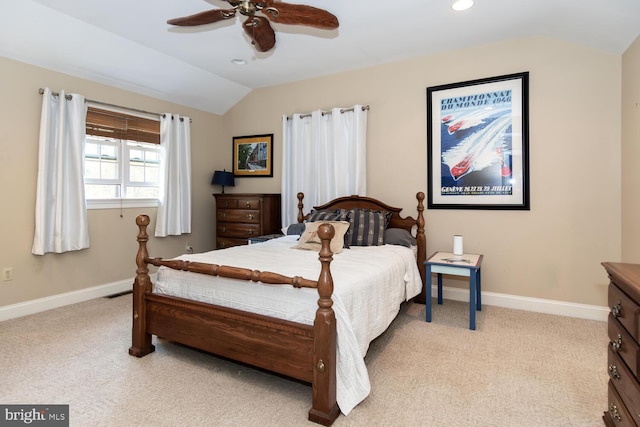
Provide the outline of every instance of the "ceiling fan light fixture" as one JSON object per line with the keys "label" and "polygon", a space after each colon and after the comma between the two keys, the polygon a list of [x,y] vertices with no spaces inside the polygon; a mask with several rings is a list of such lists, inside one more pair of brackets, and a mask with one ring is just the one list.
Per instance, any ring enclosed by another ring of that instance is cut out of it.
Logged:
{"label": "ceiling fan light fixture", "polygon": [[451,8],[455,11],[462,11],[466,10],[470,8],[474,5],[474,0],[457,0],[452,4]]}

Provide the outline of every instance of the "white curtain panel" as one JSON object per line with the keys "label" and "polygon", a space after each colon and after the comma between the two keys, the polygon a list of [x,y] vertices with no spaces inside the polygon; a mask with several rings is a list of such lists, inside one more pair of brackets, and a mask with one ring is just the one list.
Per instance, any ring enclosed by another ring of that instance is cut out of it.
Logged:
{"label": "white curtain panel", "polygon": [[71,99],[67,99],[65,92],[60,90],[59,95],[54,95],[48,87],[43,90],[39,143],[39,150],[35,218],[35,230],[32,251],[33,255],[43,255],[47,253],[60,253],[88,248],[90,244],[84,186],[84,146],[86,115],[86,105],[84,96],[71,93]]}
{"label": "white curtain panel", "polygon": [[165,237],[169,235],[179,235],[191,232],[191,174],[190,133],[190,118],[177,115],[163,114],[160,121],[161,159],[162,170],[160,175],[161,189],[158,204],[155,234],[156,237]]}
{"label": "white curtain panel", "polygon": [[311,207],[325,203],[337,197],[353,195],[366,196],[366,143],[367,109],[363,109],[361,105],[355,105],[352,109],[333,108],[328,115],[319,110],[308,114],[293,114],[291,118],[283,117],[283,167],[282,190],[282,223],[284,227],[297,221],[297,192],[304,192],[305,213],[309,211]]}

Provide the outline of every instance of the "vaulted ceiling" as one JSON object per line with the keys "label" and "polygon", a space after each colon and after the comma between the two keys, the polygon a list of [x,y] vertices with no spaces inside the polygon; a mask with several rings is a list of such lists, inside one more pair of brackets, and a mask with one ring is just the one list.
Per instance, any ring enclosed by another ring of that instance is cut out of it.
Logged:
{"label": "vaulted ceiling", "polygon": [[[4,0],[0,14],[0,55],[13,59],[218,114],[223,114],[253,89],[321,76],[439,52],[525,36],[543,35],[620,54],[640,35],[640,0],[476,0],[473,8],[464,12],[453,12],[450,7],[453,0],[287,0],[328,10],[339,18],[340,28],[328,31],[289,25],[273,24],[276,34],[276,47],[269,52],[259,53],[250,44],[241,26],[244,19],[237,18],[197,27],[177,28],[166,24],[168,19],[217,8],[231,8],[224,0]],[[233,59],[246,60],[246,65],[234,65]]]}

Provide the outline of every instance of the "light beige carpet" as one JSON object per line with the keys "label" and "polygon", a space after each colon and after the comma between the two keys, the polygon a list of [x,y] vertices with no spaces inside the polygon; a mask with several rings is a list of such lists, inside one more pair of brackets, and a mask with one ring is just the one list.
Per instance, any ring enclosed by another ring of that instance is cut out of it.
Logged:
{"label": "light beige carpet", "polygon": [[[443,306],[434,305],[433,323],[424,322],[425,305],[406,305],[389,330],[371,345],[367,358],[372,387],[371,395],[347,416],[340,415],[334,426],[602,426],[601,416],[607,404],[606,323],[485,306],[477,318],[477,331],[468,330],[468,304],[446,300]],[[98,299],[18,319],[0,322],[0,404],[70,404],[71,426],[313,426],[306,420],[311,398],[310,386],[237,364],[155,338],[156,352],[140,359],[129,356],[131,294],[112,299]]]}

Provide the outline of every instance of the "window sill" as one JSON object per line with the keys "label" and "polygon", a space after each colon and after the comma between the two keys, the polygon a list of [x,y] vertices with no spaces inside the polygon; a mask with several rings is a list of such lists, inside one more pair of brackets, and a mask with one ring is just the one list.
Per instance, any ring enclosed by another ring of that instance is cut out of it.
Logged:
{"label": "window sill", "polygon": [[91,210],[94,209],[112,209],[129,208],[152,207],[158,207],[158,199],[86,199],[87,209]]}

